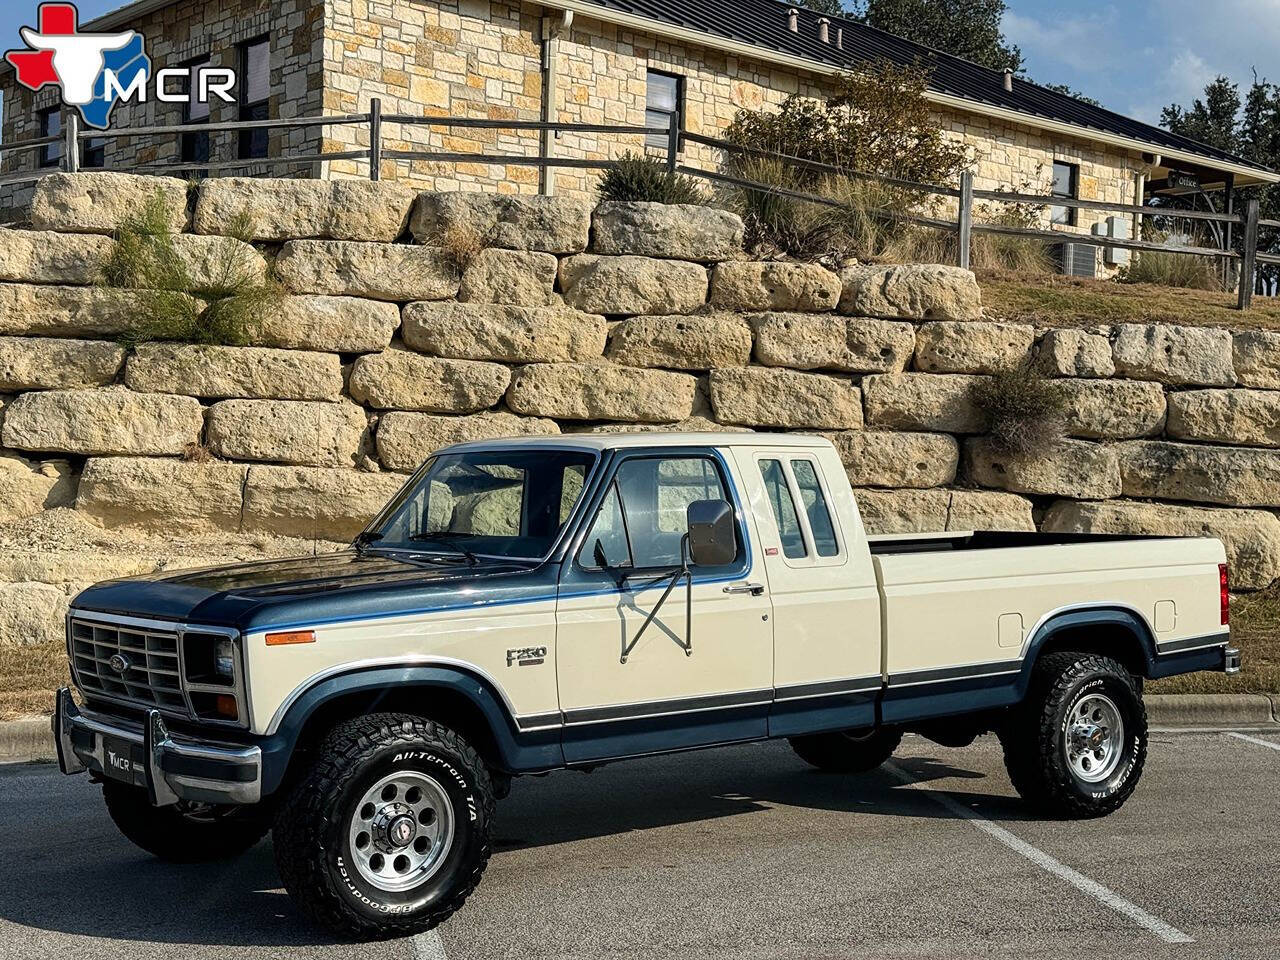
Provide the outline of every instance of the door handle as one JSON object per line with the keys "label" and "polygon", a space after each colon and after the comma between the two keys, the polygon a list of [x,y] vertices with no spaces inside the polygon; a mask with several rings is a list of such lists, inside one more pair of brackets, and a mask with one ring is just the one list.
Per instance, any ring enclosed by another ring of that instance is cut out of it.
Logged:
{"label": "door handle", "polygon": [[744,584],[725,586],[722,591],[727,594],[749,594],[755,597],[762,596],[765,592],[765,586],[753,583],[746,583]]}

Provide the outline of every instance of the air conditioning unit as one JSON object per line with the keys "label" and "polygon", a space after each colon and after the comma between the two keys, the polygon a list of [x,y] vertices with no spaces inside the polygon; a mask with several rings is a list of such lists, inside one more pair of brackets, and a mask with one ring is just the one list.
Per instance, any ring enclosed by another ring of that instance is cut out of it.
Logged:
{"label": "air conditioning unit", "polygon": [[1097,248],[1091,245],[1079,243],[1062,243],[1059,249],[1058,261],[1061,274],[1078,277],[1094,278],[1098,275],[1097,262]]}

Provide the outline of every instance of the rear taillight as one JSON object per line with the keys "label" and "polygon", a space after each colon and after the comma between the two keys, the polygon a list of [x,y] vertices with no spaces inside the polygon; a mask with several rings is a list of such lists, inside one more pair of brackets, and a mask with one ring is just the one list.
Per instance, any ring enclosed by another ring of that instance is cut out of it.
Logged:
{"label": "rear taillight", "polygon": [[1229,625],[1229,579],[1228,564],[1224,563],[1219,565],[1220,585],[1220,599],[1221,625]]}

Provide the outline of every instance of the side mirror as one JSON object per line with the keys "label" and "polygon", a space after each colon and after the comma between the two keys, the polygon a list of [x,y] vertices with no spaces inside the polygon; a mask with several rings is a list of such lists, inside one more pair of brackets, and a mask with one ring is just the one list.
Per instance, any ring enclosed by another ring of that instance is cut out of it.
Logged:
{"label": "side mirror", "polygon": [[728,565],[736,559],[738,550],[733,510],[730,504],[722,500],[693,501],[687,508],[687,518],[690,556],[694,565],[711,567]]}

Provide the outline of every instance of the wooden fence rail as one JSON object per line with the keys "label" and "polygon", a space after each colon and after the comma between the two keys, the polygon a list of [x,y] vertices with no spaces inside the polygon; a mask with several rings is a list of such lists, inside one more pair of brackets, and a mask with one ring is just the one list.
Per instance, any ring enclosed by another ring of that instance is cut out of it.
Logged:
{"label": "wooden fence rail", "polygon": [[[757,181],[723,170],[707,170],[679,160],[683,147],[692,143],[735,156],[765,159],[811,175],[865,181],[913,193],[956,200],[955,220],[889,209],[863,211],[883,220],[910,224],[955,235],[957,265],[970,267],[973,234],[1014,236],[1056,243],[1195,256],[1240,263],[1238,308],[1250,307],[1257,265],[1280,266],[1280,255],[1258,251],[1259,229],[1280,229],[1280,220],[1260,220],[1258,200],[1249,200],[1242,213],[1216,213],[997,190],[975,190],[973,172],[961,173],[959,187],[924,183],[862,171],[680,130],[677,115],[664,127],[383,114],[379,99],[373,99],[369,112],[246,122],[202,123],[81,131],[76,114],[68,113],[63,134],[0,144],[0,157],[62,145],[59,165],[37,170],[0,174],[0,186],[31,183],[54,171],[81,172],[80,146],[86,142],[253,130],[287,130],[357,126],[368,130],[370,147],[222,161],[142,163],[113,168],[130,172],[215,174],[248,168],[275,168],[351,160],[369,162],[369,179],[380,180],[385,162],[471,163],[531,166],[541,169],[605,169],[616,165],[616,160],[549,156],[544,134],[599,134],[646,137],[652,151],[652,138],[661,138],[666,171],[695,177],[717,185],[787,197],[822,206],[852,209],[837,199],[811,191]],[[1154,217],[1240,227],[1241,249],[1165,244],[1133,239],[980,222],[973,219],[977,201]],[[533,132],[543,134],[537,154],[386,148],[386,125]]]}

